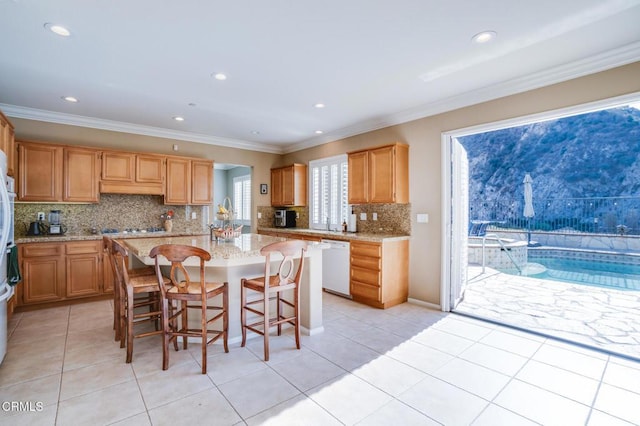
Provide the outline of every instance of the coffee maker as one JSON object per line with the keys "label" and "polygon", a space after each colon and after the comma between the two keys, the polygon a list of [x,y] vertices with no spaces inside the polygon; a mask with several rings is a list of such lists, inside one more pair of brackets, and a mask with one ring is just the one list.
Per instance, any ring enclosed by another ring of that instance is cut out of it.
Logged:
{"label": "coffee maker", "polygon": [[64,231],[62,224],[62,215],[60,210],[51,210],[49,214],[49,229],[48,233],[51,235],[63,235]]}

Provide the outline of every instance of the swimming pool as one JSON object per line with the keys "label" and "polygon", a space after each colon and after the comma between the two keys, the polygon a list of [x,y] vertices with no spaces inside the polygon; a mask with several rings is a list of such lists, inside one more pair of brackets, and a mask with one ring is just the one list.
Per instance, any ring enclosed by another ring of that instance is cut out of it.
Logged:
{"label": "swimming pool", "polygon": [[[640,256],[612,253],[591,252],[582,250],[543,249],[529,249],[528,254],[528,262],[541,265],[545,268],[538,268],[531,277],[564,282],[603,287],[613,288],[621,290],[633,290],[640,291]],[[518,274],[513,270],[503,270],[503,272]]]}

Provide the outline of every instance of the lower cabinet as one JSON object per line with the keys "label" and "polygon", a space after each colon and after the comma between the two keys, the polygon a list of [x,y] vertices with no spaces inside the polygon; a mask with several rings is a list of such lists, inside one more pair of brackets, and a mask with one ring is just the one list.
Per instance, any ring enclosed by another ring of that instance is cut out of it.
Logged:
{"label": "lower cabinet", "polygon": [[407,301],[408,295],[408,240],[376,242],[352,241],[350,245],[350,292],[353,300],[372,306],[384,309]]}
{"label": "lower cabinet", "polygon": [[112,288],[104,288],[103,253],[101,241],[78,241],[74,242],[53,242],[20,244],[19,249],[20,265],[24,281],[18,286],[18,305],[29,305],[95,296],[111,292]]}

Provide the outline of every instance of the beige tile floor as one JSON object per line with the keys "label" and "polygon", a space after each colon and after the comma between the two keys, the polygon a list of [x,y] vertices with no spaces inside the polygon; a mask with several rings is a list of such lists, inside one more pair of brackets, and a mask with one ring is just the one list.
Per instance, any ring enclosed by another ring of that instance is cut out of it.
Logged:
{"label": "beige tile floor", "polygon": [[[406,303],[383,312],[325,293],[323,311],[326,330],[321,334],[303,339],[303,349],[295,351],[291,335],[272,338],[271,362],[261,361],[262,342],[254,338],[245,349],[234,343],[227,355],[217,345],[210,350],[208,375],[200,375],[200,356],[197,344],[187,351],[172,352],[170,370],[161,371],[161,351],[157,336],[136,341],[133,364],[124,364],[124,351],[112,340],[112,306],[108,301],[16,314],[10,324],[9,352],[0,368],[0,425],[137,425],[192,424],[233,425],[237,424],[308,425],[358,424],[363,425],[547,425],[640,425],[640,364],[568,344],[454,314],[446,314]],[[12,400],[31,411],[10,410]]]}

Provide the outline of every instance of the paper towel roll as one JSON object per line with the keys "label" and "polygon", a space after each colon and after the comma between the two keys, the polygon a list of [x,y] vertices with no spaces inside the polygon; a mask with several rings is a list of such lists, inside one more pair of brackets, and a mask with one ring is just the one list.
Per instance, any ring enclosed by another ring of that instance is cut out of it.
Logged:
{"label": "paper towel roll", "polygon": [[356,232],[356,214],[350,214],[348,224],[348,232]]}

